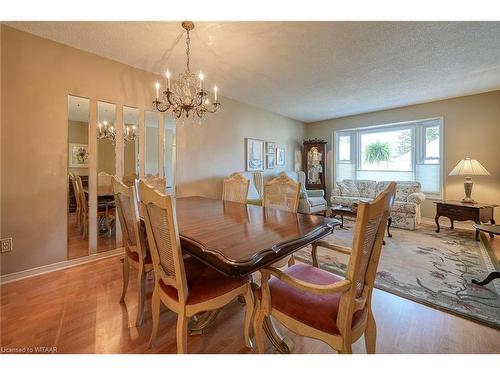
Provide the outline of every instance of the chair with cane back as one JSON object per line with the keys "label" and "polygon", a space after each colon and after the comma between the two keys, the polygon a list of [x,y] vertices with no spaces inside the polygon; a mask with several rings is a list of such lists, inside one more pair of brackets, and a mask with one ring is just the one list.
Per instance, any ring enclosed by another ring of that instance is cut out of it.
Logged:
{"label": "chair with cane back", "polygon": [[177,353],[187,353],[187,339],[188,319],[199,313],[219,309],[240,296],[244,297],[246,308],[244,330],[245,344],[251,348],[250,332],[254,303],[250,277],[240,278],[232,278],[221,273],[190,256],[183,256],[177,225],[177,221],[174,208],[175,198],[158,192],[141,180],[140,185],[140,199],[146,227],[148,241],[155,273],[155,283],[152,299],[153,326],[150,341],[150,347],[156,338],[159,323],[161,302],[177,314]]}
{"label": "chair with cane back", "polygon": [[352,249],[336,247],[321,240],[314,244],[313,256],[317,265],[315,246],[320,246],[351,254],[345,279],[313,266],[302,264],[294,265],[283,271],[272,267],[262,269],[261,287],[257,291],[257,307],[254,322],[254,329],[258,352],[262,353],[264,349],[263,320],[271,315],[294,333],[323,341],[340,353],[352,353],[352,344],[364,334],[367,353],[375,353],[376,341],[376,325],[371,306],[372,291],[382,247],[382,243],[389,213],[396,192],[396,183],[392,182],[376,199],[369,203],[365,202],[359,203]]}
{"label": "chair with cane back", "polygon": [[[296,182],[285,174],[281,174],[264,184],[263,202],[263,206],[266,207],[276,208],[282,210],[297,213],[299,201],[300,183]],[[274,267],[280,268],[288,264],[290,266],[294,264],[294,260],[293,255],[291,255],[273,264]]]}
{"label": "chair with cane back", "polygon": [[233,173],[230,177],[223,180],[223,187],[222,200],[246,204],[250,181],[238,173]]}
{"label": "chair with cane back", "polygon": [[142,325],[145,305],[145,286],[147,273],[153,270],[151,258],[141,224],[138,209],[138,204],[133,191],[134,187],[128,187],[115,178],[112,179],[113,191],[118,215],[123,234],[123,241],[125,249],[125,255],[123,265],[123,287],[120,302],[124,301],[128,286],[130,269],[130,265],[138,270],[137,280],[138,298],[138,302],[136,324],[138,326]]}

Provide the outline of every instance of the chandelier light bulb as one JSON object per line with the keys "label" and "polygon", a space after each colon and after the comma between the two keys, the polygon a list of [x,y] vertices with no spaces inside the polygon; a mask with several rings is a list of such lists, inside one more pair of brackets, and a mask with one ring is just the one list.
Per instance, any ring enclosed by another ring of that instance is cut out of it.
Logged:
{"label": "chandelier light bulb", "polygon": [[214,86],[213,91],[214,89],[214,101],[217,102],[217,92],[218,90],[217,86]]}
{"label": "chandelier light bulb", "polygon": [[202,72],[199,73],[200,87],[200,91],[203,91],[203,84],[204,76]]}
{"label": "chandelier light bulb", "polygon": [[159,93],[160,83],[157,81],[155,85],[156,89],[156,97],[158,100],[159,96]]}
{"label": "chandelier light bulb", "polygon": [[170,83],[170,79],[171,75],[168,69],[167,70],[165,74],[167,79],[167,88],[169,91],[171,87]]}

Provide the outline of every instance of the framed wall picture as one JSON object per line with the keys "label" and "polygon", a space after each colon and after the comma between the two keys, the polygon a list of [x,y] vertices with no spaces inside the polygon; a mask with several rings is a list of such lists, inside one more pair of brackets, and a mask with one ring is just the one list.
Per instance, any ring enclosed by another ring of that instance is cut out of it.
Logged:
{"label": "framed wall picture", "polygon": [[88,156],[89,158],[88,149],[88,144],[81,144],[69,143],[69,153],[68,151],[69,159],[69,168],[88,168]]}
{"label": "framed wall picture", "polygon": [[279,166],[285,166],[285,149],[283,148],[276,148],[276,165]]}
{"label": "framed wall picture", "polygon": [[275,166],[275,149],[276,147],[274,142],[266,142],[266,168],[269,169],[273,169]]}
{"label": "framed wall picture", "polygon": [[264,141],[250,138],[246,138],[246,171],[264,171]]}

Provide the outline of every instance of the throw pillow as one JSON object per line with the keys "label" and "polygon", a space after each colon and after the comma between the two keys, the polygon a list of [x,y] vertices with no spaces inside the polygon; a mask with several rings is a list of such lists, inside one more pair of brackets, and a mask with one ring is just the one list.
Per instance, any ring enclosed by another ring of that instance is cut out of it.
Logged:
{"label": "throw pillow", "polygon": [[342,196],[354,197],[358,197],[361,195],[360,194],[356,186],[352,180],[342,180],[344,181],[338,183],[339,188]]}

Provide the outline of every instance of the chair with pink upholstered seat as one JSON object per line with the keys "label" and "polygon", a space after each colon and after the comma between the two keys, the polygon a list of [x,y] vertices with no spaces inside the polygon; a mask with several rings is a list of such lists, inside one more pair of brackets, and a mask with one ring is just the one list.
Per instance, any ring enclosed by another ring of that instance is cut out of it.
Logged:
{"label": "chair with pink upholstered seat", "polygon": [[244,330],[245,344],[251,348],[250,333],[254,303],[250,277],[239,279],[226,276],[190,256],[183,256],[181,248],[173,202],[174,198],[156,191],[141,180],[139,184],[141,205],[146,226],[147,236],[152,258],[155,275],[155,283],[152,299],[152,306],[153,326],[150,341],[151,346],[157,334],[160,315],[160,307],[161,303],[177,314],[177,353],[183,353],[187,352],[187,328],[188,318],[200,313],[219,309],[240,296],[244,296],[246,307]]}
{"label": "chair with pink upholstered seat", "polygon": [[[388,216],[395,194],[396,185],[393,181],[376,199],[369,203],[359,203],[356,227],[352,249],[330,245],[326,242],[319,241],[313,245],[313,266],[302,264],[296,264],[283,271],[272,267],[262,269],[261,287],[257,291],[257,310],[254,320],[254,328],[258,351],[264,353],[263,320],[271,315],[290,330],[297,334],[318,339],[325,342],[340,353],[352,353],[352,344],[364,334],[367,353],[375,353],[376,335],[376,325],[371,306],[372,292],[381,251],[383,238]],[[345,279],[318,268],[316,250],[318,246],[349,254],[350,258]]]}
{"label": "chair with pink upholstered seat", "polygon": [[141,226],[137,203],[133,187],[129,187],[119,181],[114,176],[112,179],[113,191],[120,223],[123,233],[123,241],[125,250],[125,254],[123,266],[123,287],[120,302],[124,302],[125,296],[127,291],[129,279],[130,265],[138,270],[137,278],[138,300],[136,323],[137,327],[142,324],[145,305],[145,292],[146,274],[153,270],[152,265],[151,256],[147,246],[143,230]]}

